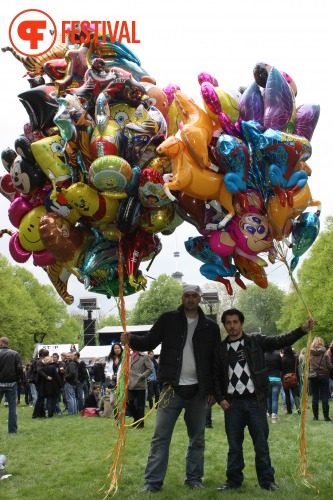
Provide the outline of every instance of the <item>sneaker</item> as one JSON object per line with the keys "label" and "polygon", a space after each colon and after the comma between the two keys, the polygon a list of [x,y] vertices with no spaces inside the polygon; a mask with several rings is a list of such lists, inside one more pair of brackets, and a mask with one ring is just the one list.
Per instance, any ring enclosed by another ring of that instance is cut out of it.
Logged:
{"label": "sneaker", "polygon": [[278,415],[273,413],[271,417],[272,424],[274,424],[278,423]]}

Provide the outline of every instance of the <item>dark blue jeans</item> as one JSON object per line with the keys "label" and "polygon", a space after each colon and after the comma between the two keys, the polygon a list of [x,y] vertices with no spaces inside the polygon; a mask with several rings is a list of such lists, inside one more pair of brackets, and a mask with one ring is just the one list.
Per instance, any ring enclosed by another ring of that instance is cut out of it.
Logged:
{"label": "dark blue jeans", "polygon": [[8,405],[8,433],[17,433],[17,418],[16,403],[17,393],[16,395],[17,387],[16,382],[13,386],[9,387],[0,387],[0,404],[5,393],[7,399]]}
{"label": "dark blue jeans", "polygon": [[267,421],[265,400],[260,401],[252,398],[241,398],[232,400],[230,408],[225,411],[225,427],[229,446],[226,476],[227,474],[227,482],[235,486],[239,486],[242,484],[244,477],[242,472],[245,466],[243,454],[244,428],[248,427],[253,442],[255,453],[255,463],[258,481],[260,486],[274,482],[274,469],[271,465],[268,442],[269,429]]}

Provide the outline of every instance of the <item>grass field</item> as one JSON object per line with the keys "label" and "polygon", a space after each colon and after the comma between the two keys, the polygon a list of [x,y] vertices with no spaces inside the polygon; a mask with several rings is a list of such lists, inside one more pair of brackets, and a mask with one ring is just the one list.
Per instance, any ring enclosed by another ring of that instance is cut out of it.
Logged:
{"label": "grass field", "polygon": [[[79,500],[103,498],[103,492],[99,491],[108,481],[107,476],[111,463],[106,458],[112,449],[117,433],[112,420],[99,418],[84,418],[80,416],[57,416],[52,419],[31,419],[32,407],[18,406],[18,435],[7,434],[7,409],[2,404],[0,410],[0,452],[7,456],[6,472],[13,476],[0,482],[0,499]],[[333,422],[324,422],[321,413],[319,422],[312,421],[311,409],[307,410],[306,435],[308,458],[308,469],[312,474],[310,481],[314,488],[307,487],[293,477],[298,464],[298,441],[300,416],[296,414],[289,416],[280,408],[280,422],[275,425],[270,424],[270,446],[272,462],[276,472],[276,481],[280,488],[278,492],[267,492],[259,488],[255,475],[253,447],[247,431],[244,445],[245,465],[245,480],[241,489],[235,492],[219,493],[215,490],[225,479],[227,447],[222,410],[216,404],[213,408],[213,429],[206,430],[205,475],[204,480],[205,490],[191,491],[184,485],[185,461],[187,437],[182,415],[177,422],[170,451],[169,467],[162,492],[155,495],[156,499],[215,499],[221,497],[246,500],[271,498],[297,500],[317,497],[319,491],[319,499],[328,500],[332,498],[332,454]],[[147,497],[151,498],[153,494],[142,494],[143,478],[155,417],[155,412],[147,418],[144,429],[126,429],[125,459],[119,482],[119,488],[115,498],[132,499]],[[129,424],[133,419],[126,418]]]}

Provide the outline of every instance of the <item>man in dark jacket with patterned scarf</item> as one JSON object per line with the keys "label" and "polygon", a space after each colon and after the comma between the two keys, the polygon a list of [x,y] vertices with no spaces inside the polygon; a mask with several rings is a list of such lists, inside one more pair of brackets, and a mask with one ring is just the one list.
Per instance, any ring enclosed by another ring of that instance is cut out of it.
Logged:
{"label": "man in dark jacket with patterned scarf", "polygon": [[229,445],[227,469],[227,481],[217,490],[222,492],[240,487],[243,481],[243,469],[245,465],[242,451],[244,436],[244,429],[247,425],[254,445],[256,457],[255,461],[258,480],[260,487],[267,490],[274,491],[278,489],[274,479],[274,469],[271,465],[268,443],[268,427],[266,411],[266,399],[269,388],[269,381],[263,352],[275,350],[294,343],[312,329],[314,323],[312,319],[307,320],[302,326],[290,332],[280,336],[267,336],[259,334],[248,335],[243,332],[244,316],[242,312],[236,309],[229,309],[222,314],[222,322],[229,336],[216,348],[214,359],[214,393],[216,400],[225,412],[225,427]]}
{"label": "man in dark jacket with patterned scarf", "polygon": [[170,443],[174,427],[181,412],[185,410],[184,417],[189,438],[189,442],[186,463],[186,475],[185,484],[194,490],[203,488],[202,482],[204,458],[205,436],[205,423],[207,404],[213,404],[212,368],[214,351],[220,341],[220,333],[217,323],[205,316],[199,305],[202,293],[198,285],[185,285],[183,289],[182,304],[177,310],[162,314],[157,320],[149,332],[143,336],[132,335],[128,333],[122,335],[120,340],[124,343],[129,343],[133,350],[144,351],[152,350],[162,344],[159,361],[158,380],[165,385],[161,395],[163,399],[158,406],[154,435],[152,441],[145,474],[145,485],[143,491],[148,493],[161,491],[167,468]]}

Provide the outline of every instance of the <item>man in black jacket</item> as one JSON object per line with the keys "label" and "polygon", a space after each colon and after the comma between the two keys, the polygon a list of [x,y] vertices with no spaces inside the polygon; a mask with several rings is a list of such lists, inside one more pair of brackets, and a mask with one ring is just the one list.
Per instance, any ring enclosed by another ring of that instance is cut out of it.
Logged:
{"label": "man in black jacket", "polygon": [[162,400],[158,406],[154,434],[152,441],[145,474],[145,481],[144,492],[157,492],[161,490],[167,469],[170,444],[174,427],[181,411],[185,410],[184,418],[189,438],[188,450],[186,460],[186,475],[185,484],[191,488],[198,489],[203,488],[202,482],[204,459],[205,435],[205,421],[207,404],[214,404],[212,381],[212,367],[214,350],[220,341],[220,334],[218,324],[205,316],[199,305],[202,293],[200,287],[196,285],[185,285],[183,289],[182,304],[177,310],[162,314],[157,320],[149,332],[144,337],[125,333],[121,335],[121,342],[130,344],[132,350],[149,351],[162,344],[159,361],[158,380],[163,383]]}
{"label": "man in black jacket", "polygon": [[222,314],[222,322],[228,334],[227,338],[216,348],[214,359],[214,393],[216,400],[225,412],[225,427],[229,446],[227,468],[226,472],[227,480],[218,490],[222,492],[240,487],[243,481],[243,474],[244,462],[243,453],[244,427],[248,426],[255,450],[255,463],[258,480],[260,487],[267,490],[274,491],[278,489],[274,479],[274,469],[271,464],[268,443],[268,427],[266,411],[266,399],[269,388],[269,381],[263,352],[282,348],[287,345],[291,345],[313,328],[313,319],[308,319],[302,326],[290,332],[280,336],[267,336],[259,334],[248,335],[243,332],[244,316],[242,312],[236,309],[229,309]]}
{"label": "man in black jacket", "polygon": [[16,407],[17,387],[17,383],[21,378],[23,374],[23,371],[21,359],[17,352],[9,348],[9,343],[8,338],[2,337],[0,340],[0,405],[4,394],[6,395],[8,403],[8,433],[17,433],[17,416]]}

